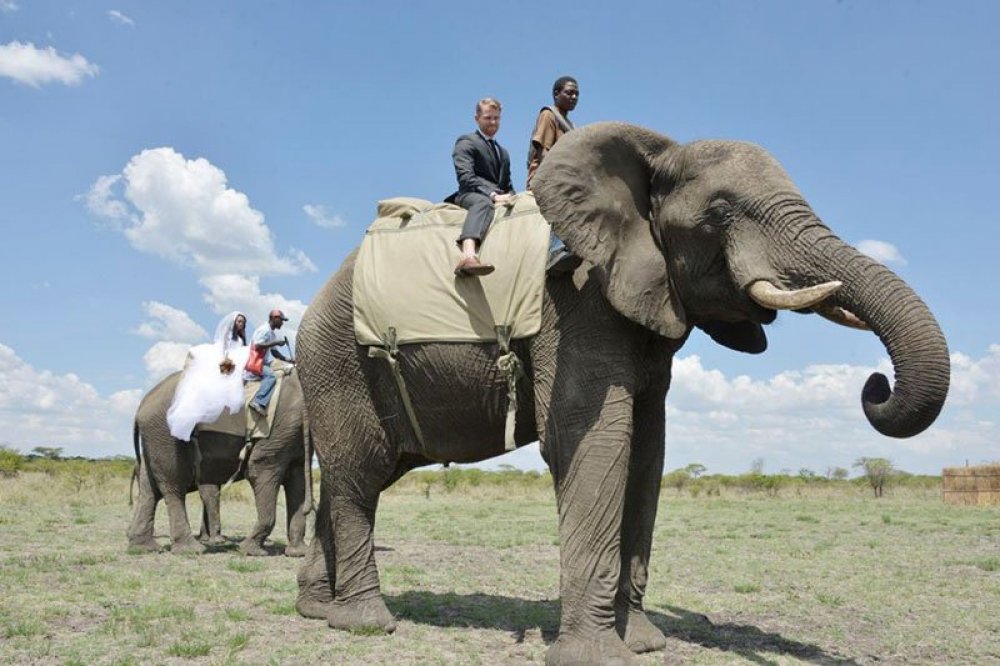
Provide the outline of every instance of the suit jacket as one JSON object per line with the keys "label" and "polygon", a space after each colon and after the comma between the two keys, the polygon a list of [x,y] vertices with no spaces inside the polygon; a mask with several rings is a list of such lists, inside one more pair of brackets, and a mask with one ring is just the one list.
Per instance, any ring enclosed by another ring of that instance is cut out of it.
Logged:
{"label": "suit jacket", "polygon": [[458,194],[474,192],[489,196],[492,192],[506,193],[514,191],[511,180],[510,159],[508,151],[497,143],[500,160],[498,161],[495,153],[481,134],[477,131],[458,137],[452,155],[459,188],[448,200],[453,200]]}

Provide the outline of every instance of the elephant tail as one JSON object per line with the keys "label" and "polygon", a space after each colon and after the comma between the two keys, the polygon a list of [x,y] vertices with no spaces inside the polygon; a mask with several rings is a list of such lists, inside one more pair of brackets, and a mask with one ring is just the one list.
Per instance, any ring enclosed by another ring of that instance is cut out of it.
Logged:
{"label": "elephant tail", "polygon": [[304,468],[305,482],[305,495],[303,507],[303,515],[307,515],[314,509],[312,468],[313,448],[311,430],[307,410],[304,410],[303,421]]}
{"label": "elephant tail", "polygon": [[139,426],[137,420],[133,423],[133,440],[135,456],[135,463],[130,480],[129,493],[129,507],[133,507],[133,490],[139,474],[141,461],[140,448],[141,436]]}

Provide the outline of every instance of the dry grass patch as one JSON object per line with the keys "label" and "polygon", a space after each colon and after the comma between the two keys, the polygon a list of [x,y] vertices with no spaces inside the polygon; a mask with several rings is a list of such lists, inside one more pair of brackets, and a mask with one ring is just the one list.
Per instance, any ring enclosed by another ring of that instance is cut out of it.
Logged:
{"label": "dry grass patch", "polygon": [[[199,557],[179,557],[166,553],[126,555],[127,478],[106,478],[98,488],[85,479],[54,485],[50,476],[23,474],[0,480],[0,597],[0,663],[170,664],[315,663],[362,664],[400,663],[511,664],[540,663],[559,626],[559,555],[555,504],[546,478],[508,477],[509,487],[486,475],[473,484],[459,474],[449,482],[419,475],[383,496],[375,535],[385,601],[400,621],[392,637],[335,632],[294,612],[298,561],[282,557],[244,558],[235,549],[255,519],[250,492],[228,491],[223,502],[224,547]],[[1000,581],[1000,509],[944,506],[937,491],[894,492],[876,501],[862,489],[836,494],[825,488],[814,494],[802,489],[775,497],[722,490],[718,495],[665,492],[660,506],[647,602],[650,618],[668,637],[668,652],[642,656],[639,663],[987,663],[998,660]],[[160,507],[156,536],[166,546],[166,512]],[[201,514],[197,497],[189,496],[190,516]],[[286,538],[279,524],[275,540]]]}

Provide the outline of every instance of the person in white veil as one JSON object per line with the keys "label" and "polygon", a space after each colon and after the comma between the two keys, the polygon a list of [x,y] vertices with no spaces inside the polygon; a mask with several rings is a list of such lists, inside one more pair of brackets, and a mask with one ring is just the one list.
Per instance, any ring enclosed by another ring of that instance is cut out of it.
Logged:
{"label": "person in white veil", "polygon": [[243,406],[243,387],[242,370],[247,363],[249,352],[246,341],[246,316],[237,310],[225,316],[217,326],[213,342],[195,346],[190,349],[188,360],[167,413],[167,420],[172,437],[188,442],[197,423],[215,422],[226,408],[235,413]]}

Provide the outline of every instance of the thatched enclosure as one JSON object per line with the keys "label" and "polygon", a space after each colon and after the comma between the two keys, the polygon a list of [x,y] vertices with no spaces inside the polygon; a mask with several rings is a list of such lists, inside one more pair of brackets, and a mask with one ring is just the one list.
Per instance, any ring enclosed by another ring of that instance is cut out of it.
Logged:
{"label": "thatched enclosure", "polygon": [[1000,505],[1000,463],[984,465],[946,468],[943,471],[943,499],[946,504],[959,505]]}

